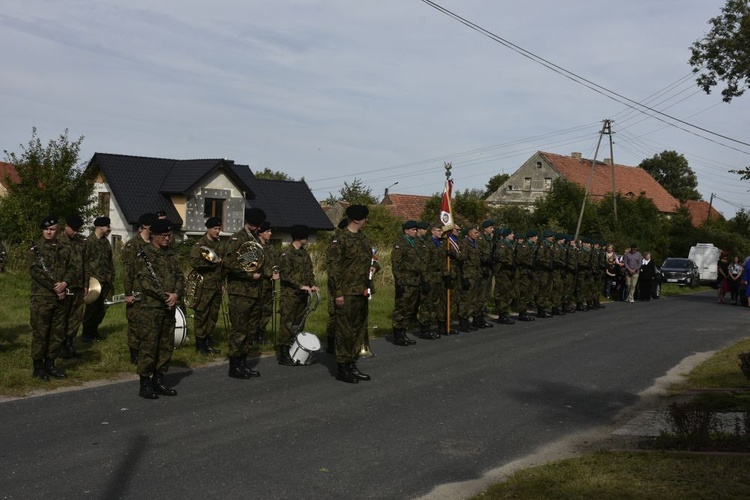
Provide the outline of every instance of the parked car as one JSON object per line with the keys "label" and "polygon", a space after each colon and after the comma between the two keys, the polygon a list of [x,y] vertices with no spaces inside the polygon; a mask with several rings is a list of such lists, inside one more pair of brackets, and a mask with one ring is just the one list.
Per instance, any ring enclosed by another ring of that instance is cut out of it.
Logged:
{"label": "parked car", "polygon": [[692,287],[697,287],[700,283],[700,272],[698,266],[693,260],[685,258],[667,258],[662,265],[660,271],[662,283],[684,285]]}

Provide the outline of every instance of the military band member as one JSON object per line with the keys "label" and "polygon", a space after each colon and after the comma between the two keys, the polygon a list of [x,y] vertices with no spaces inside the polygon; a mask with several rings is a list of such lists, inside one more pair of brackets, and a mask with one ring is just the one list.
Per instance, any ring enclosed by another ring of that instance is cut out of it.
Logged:
{"label": "military band member", "polygon": [[73,341],[82,322],[84,310],[84,298],[88,291],[89,278],[85,264],[85,253],[86,239],[78,233],[83,224],[83,219],[79,216],[74,214],[66,217],[66,224],[63,230],[58,236],[58,242],[69,248],[71,267],[71,281],[68,285],[68,289],[71,294],[66,296],[65,302],[66,310],[66,334],[59,355],[62,359],[67,359],[80,356],[73,345]]}
{"label": "military band member", "polygon": [[509,228],[502,228],[499,233],[492,258],[493,264],[493,272],[495,280],[494,300],[498,314],[498,318],[497,322],[501,324],[513,324],[516,322],[510,317],[511,311],[511,304],[515,298],[515,278],[516,270],[514,232]]}
{"label": "military band member", "polygon": [[86,262],[88,275],[97,279],[101,285],[101,291],[99,297],[93,302],[87,305],[84,312],[83,322],[82,341],[87,342],[104,339],[99,333],[98,329],[106,313],[105,300],[112,290],[115,277],[112,248],[108,238],[110,231],[110,217],[99,217],[94,220],[95,231],[87,238],[86,247]]}
{"label": "military band member", "polygon": [[59,228],[57,217],[49,214],[40,224],[41,238],[33,243],[28,253],[28,262],[31,279],[30,312],[30,322],[32,330],[31,353],[33,364],[33,376],[42,380],[48,381],[50,376],[57,378],[66,378],[65,373],[55,366],[55,360],[58,356],[65,334],[65,301],[68,283],[73,281],[71,274],[74,270],[70,263],[70,248],[57,242],[57,235]]}
{"label": "military band member", "polygon": [[[217,354],[221,352],[211,346],[211,336],[215,329],[221,306],[223,291],[222,260],[220,256],[224,253],[221,248],[220,235],[222,223],[221,219],[217,217],[209,217],[205,223],[207,230],[203,237],[192,246],[189,259],[190,265],[202,278],[201,283],[196,292],[194,311],[194,327],[196,342],[196,351],[203,355]],[[205,256],[205,247],[214,252],[215,258],[211,259]]]}
{"label": "military band member", "polygon": [[[327,344],[327,352],[331,354],[335,354],[336,310],[335,305],[334,286],[329,272],[327,283],[328,302],[327,306],[328,312],[328,318],[326,326]],[[334,231],[333,237],[334,241],[338,236],[341,230],[345,228],[348,224],[348,220],[345,216],[339,223]],[[330,245],[326,253],[326,267],[330,269],[331,253],[331,248]]]}
{"label": "military band member", "polygon": [[169,247],[169,241],[171,237],[171,223],[167,220],[163,219],[155,221],[151,228],[151,241],[137,254],[134,267],[135,288],[142,291],[137,317],[140,341],[137,370],[140,380],[139,396],[148,399],[157,399],[159,395],[176,396],[178,391],[167,387],[164,383],[164,376],[168,371],[174,347],[175,311],[184,292],[184,279],[177,256]]}
{"label": "military band member", "polygon": [[369,209],[363,205],[350,205],[346,211],[348,221],[347,225],[331,243],[329,251],[329,266],[328,271],[332,281],[336,311],[336,358],[338,366],[336,379],[348,383],[357,383],[361,380],[369,380],[370,376],[359,371],[356,363],[367,333],[368,323],[368,298],[366,294],[371,276],[379,270],[378,262],[373,261],[372,245],[362,229],[366,226]]}
{"label": "military band member", "polygon": [[140,348],[140,344],[137,319],[139,302],[141,291],[136,288],[135,275],[135,267],[136,257],[141,250],[150,243],[151,236],[150,227],[157,220],[157,216],[151,213],[147,213],[140,216],[138,221],[139,225],[138,233],[125,244],[121,253],[121,259],[123,266],[123,278],[125,309],[127,324],[127,340],[131,364],[137,364],[138,353]]}
{"label": "military band member", "polygon": [[272,233],[270,222],[266,220],[261,225],[257,233],[259,241],[263,247],[265,256],[265,261],[261,271],[261,316],[257,333],[256,331],[254,342],[260,345],[264,344],[266,340],[267,327],[273,316],[274,287],[274,283],[280,279],[280,274],[278,271],[278,262],[279,260],[277,248],[271,243]]}
{"label": "military band member", "polygon": [[[280,256],[279,263],[279,273],[281,277],[280,318],[278,356],[278,364],[292,366],[296,364],[289,354],[289,349],[294,343],[294,335],[304,328],[303,318],[311,294],[320,292],[315,283],[312,260],[305,247],[308,243],[309,229],[306,225],[294,225],[290,230],[292,239],[292,243],[284,249]],[[299,327],[298,331],[294,332],[295,325]]]}
{"label": "military band member", "polygon": [[415,317],[418,311],[424,263],[416,237],[417,231],[417,221],[409,220],[402,224],[402,236],[394,245],[391,255],[395,289],[394,311],[392,316],[393,344],[400,346],[407,346],[416,344],[415,340],[409,338],[406,332],[411,318]]}
{"label": "military band member", "polygon": [[[244,227],[230,237],[225,247],[224,266],[227,272],[227,291],[229,299],[229,314],[231,326],[228,338],[229,350],[229,377],[240,379],[247,379],[260,376],[260,372],[250,369],[247,365],[247,359],[252,349],[252,342],[259,329],[261,317],[261,271],[254,268],[253,261],[247,261],[256,253],[260,254],[261,246],[257,236],[257,231],[266,218],[265,212],[259,208],[255,207],[245,210]],[[238,253],[251,246],[250,250],[242,254]]]}

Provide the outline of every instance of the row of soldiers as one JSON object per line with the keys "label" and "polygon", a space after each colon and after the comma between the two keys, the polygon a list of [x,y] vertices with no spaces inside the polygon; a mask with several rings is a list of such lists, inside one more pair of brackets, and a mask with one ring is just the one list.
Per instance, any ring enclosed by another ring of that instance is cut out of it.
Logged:
{"label": "row of soldiers", "polygon": [[[457,224],[447,233],[439,222],[431,225],[411,220],[402,225],[403,236],[394,244],[392,255],[392,264],[395,283],[395,305],[393,317],[394,344],[404,346],[416,343],[406,333],[411,319],[416,318],[420,326],[420,338],[430,340],[438,337],[493,326],[486,320],[487,304],[494,302],[499,324],[515,324],[511,314],[511,307],[518,309],[518,321],[534,321],[534,317],[545,318],[580,311],[603,308],[599,300],[606,260],[603,242],[585,237],[576,241],[570,234],[531,230],[525,233],[516,233],[508,227],[495,232],[494,221],[486,220],[478,227],[463,229]],[[458,316],[459,324],[458,331],[452,329],[448,321],[449,315]]]}

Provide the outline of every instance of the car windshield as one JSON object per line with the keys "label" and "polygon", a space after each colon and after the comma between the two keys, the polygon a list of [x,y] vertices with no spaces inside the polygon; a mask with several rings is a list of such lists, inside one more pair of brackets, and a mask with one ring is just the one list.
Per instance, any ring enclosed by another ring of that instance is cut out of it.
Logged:
{"label": "car windshield", "polygon": [[673,268],[682,268],[686,269],[690,267],[690,261],[686,259],[679,259],[667,258],[664,263],[662,267]]}

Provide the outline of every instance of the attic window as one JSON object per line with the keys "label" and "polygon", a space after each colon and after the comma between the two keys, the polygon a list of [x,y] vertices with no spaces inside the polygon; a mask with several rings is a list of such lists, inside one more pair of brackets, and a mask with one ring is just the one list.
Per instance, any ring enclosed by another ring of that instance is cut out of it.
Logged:
{"label": "attic window", "polygon": [[539,169],[543,168],[542,167],[542,163],[539,161],[536,162],[536,167]]}
{"label": "attic window", "polygon": [[204,205],[204,217],[217,217],[223,221],[223,209],[224,199],[206,198]]}

